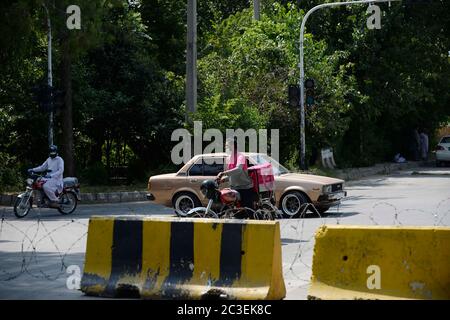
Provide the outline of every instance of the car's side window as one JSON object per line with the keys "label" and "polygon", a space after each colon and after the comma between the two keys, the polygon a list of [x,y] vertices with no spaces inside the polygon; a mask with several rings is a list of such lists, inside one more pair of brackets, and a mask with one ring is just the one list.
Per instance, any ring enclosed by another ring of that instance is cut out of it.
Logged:
{"label": "car's side window", "polygon": [[213,159],[207,159],[203,165],[203,175],[206,176],[217,176],[217,174],[223,171],[224,171],[224,167],[223,160],[221,161],[216,161],[219,163],[213,163]]}
{"label": "car's side window", "polygon": [[188,174],[190,176],[202,176],[203,174],[203,165],[201,160],[198,160],[195,164],[190,167]]}

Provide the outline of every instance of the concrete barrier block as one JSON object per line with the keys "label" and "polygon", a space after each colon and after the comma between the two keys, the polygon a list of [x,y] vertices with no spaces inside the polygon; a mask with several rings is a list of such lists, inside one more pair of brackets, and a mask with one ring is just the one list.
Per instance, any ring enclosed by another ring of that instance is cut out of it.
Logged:
{"label": "concrete barrier block", "polygon": [[317,230],[314,252],[311,284],[308,299],[450,299],[450,227],[414,227],[392,226],[322,226]]}
{"label": "concrete barrier block", "polygon": [[125,217],[103,217],[91,217],[89,224],[84,270],[80,290],[89,295],[111,297],[129,297],[151,299],[204,299],[208,298],[225,299],[281,299],[285,297],[286,291],[282,271],[281,247],[279,221],[271,221],[177,218],[159,218],[143,216]]}

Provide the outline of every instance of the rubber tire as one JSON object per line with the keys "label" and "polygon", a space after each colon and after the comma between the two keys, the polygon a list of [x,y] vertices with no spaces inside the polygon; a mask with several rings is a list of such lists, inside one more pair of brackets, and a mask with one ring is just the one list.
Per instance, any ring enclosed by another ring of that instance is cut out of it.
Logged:
{"label": "rubber tire", "polygon": [[175,210],[176,215],[180,217],[189,217],[186,215],[180,215],[175,207],[176,202],[178,198],[182,196],[186,196],[190,197],[193,202],[194,206],[194,207],[190,209],[202,206],[201,202],[199,200],[196,195],[190,192],[180,192],[175,195],[172,200],[172,205]]}
{"label": "rubber tire", "polygon": [[24,215],[22,215],[22,216],[17,213],[17,206],[19,205],[22,198],[17,197],[14,204],[14,210],[13,210],[16,217],[20,219],[26,217],[30,211],[31,209],[31,198],[28,202],[28,209]]}
{"label": "rubber tire", "polygon": [[60,208],[56,209],[63,215],[67,215],[72,213],[77,207],[78,200],[76,194],[73,192],[67,192],[67,195],[71,194],[74,197],[75,201],[75,205],[72,210],[68,211],[70,212],[65,212]]}
{"label": "rubber tire", "polygon": [[300,205],[307,203],[309,203],[309,202],[306,195],[304,193],[297,191],[291,191],[289,192],[288,192],[281,197],[280,206],[280,210],[282,211],[284,219],[285,218],[294,218],[298,217],[301,212],[301,210],[293,216],[287,213],[283,210],[283,202],[286,196],[291,195],[295,195],[300,201]]}

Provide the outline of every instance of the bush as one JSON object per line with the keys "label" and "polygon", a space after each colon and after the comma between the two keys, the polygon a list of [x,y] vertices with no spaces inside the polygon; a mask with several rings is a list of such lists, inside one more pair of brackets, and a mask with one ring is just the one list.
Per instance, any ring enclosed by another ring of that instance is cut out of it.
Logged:
{"label": "bush", "polygon": [[146,176],[147,167],[144,161],[139,159],[136,159],[132,161],[131,160],[128,166],[127,175],[128,182],[131,183],[134,181],[142,182],[147,180],[149,176]]}
{"label": "bush", "polygon": [[15,158],[8,155],[0,152],[0,160],[2,164],[0,167],[0,192],[4,192],[10,190],[15,190],[19,189],[22,185],[23,180],[23,176],[21,174]]}
{"label": "bush", "polygon": [[106,168],[102,162],[96,162],[88,167],[82,174],[82,179],[86,180],[87,183],[91,185],[104,185],[108,184],[109,179],[108,174],[108,172]]}

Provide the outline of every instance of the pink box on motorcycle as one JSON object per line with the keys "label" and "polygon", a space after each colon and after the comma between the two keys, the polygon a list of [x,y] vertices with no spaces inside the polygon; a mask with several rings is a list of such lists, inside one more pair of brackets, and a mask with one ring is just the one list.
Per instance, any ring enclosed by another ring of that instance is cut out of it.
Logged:
{"label": "pink box on motorcycle", "polygon": [[274,190],[274,177],[272,165],[269,163],[263,163],[265,164],[256,165],[248,168],[249,175],[253,182],[254,190],[257,192],[265,192]]}

